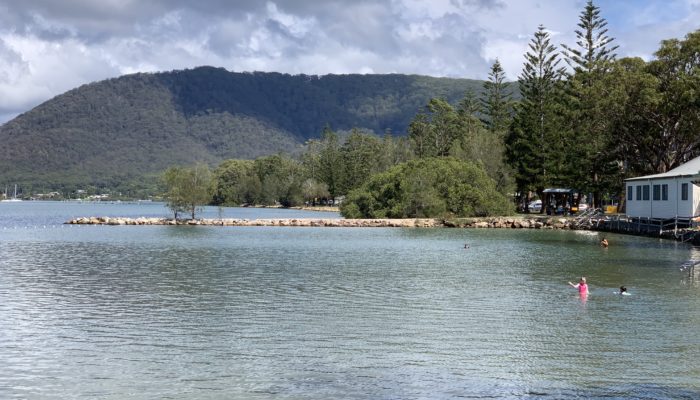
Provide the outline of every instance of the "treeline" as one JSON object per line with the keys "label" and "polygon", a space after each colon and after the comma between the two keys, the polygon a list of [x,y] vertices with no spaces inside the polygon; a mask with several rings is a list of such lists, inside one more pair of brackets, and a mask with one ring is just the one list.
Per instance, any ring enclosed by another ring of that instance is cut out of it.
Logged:
{"label": "treeline", "polygon": [[212,171],[210,182],[200,180],[197,188],[193,176],[205,176],[200,165],[190,168],[171,167],[164,175],[171,207],[176,213],[188,211],[193,217],[197,202],[196,194],[208,193],[210,197],[205,202],[200,196],[199,203],[229,206],[250,205],[277,205],[286,206],[340,204],[343,216],[355,218],[384,218],[509,215],[513,207],[506,195],[511,180],[502,158],[502,140],[476,117],[483,111],[488,115],[490,108],[482,108],[478,99],[469,91],[456,109],[444,100],[432,99],[411,125],[408,137],[394,137],[388,132],[382,137],[355,129],[347,133],[334,131],[326,126],[320,138],[307,141],[303,152],[295,157],[283,153],[250,160],[231,159],[225,161]]}
{"label": "treeline", "polygon": [[520,99],[514,100],[499,61],[495,61],[479,95],[468,89],[457,103],[436,96],[411,120],[407,137],[378,136],[357,130],[342,138],[327,127],[319,140],[309,140],[298,158],[280,154],[253,160],[227,160],[213,171],[211,203],[226,205],[253,204],[278,204],[290,206],[342,200],[341,211],[346,217],[392,217],[481,216],[511,213],[514,204],[522,208],[535,195],[542,197],[545,187],[566,187],[593,194],[591,201],[599,208],[604,200],[623,202],[622,190],[625,177],[666,171],[700,154],[700,30],[689,34],[683,39],[663,40],[654,60],[647,62],[638,58],[616,59],[614,39],[607,35],[607,23],[591,0],[580,14],[576,45],[555,47],[545,26],[539,26],[531,39],[519,79]]}
{"label": "treeline", "polygon": [[326,126],[319,139],[308,140],[300,153],[295,156],[280,154],[249,160],[233,159],[222,162],[213,172],[210,187],[211,203],[215,205],[281,205],[287,207],[303,205],[339,204],[343,216],[357,218],[384,218],[509,215],[514,210],[506,194],[512,191],[512,176],[509,168],[504,162],[504,128],[508,123],[508,106],[512,100],[511,88],[504,80],[500,64],[496,63],[479,96],[471,89],[467,89],[455,107],[443,98],[432,98],[413,119],[408,128],[408,136],[394,136],[388,131],[381,137],[369,131],[357,129],[336,132]]}
{"label": "treeline", "polygon": [[25,188],[26,194],[59,190],[64,192],[74,188],[85,190],[90,186],[114,193],[140,193],[142,187],[156,182],[153,178],[172,165],[185,165],[201,162],[214,166],[227,159],[252,159],[282,152],[291,154],[299,151],[307,139],[316,138],[326,125],[348,131],[354,127],[381,133],[387,130],[405,136],[413,115],[431,98],[441,96],[455,103],[468,88],[479,91],[482,81],[394,74],[386,75],[337,75],[315,76],[260,72],[231,72],[221,68],[199,67],[194,69],[159,73],[139,73],[85,85],[58,96],[0,126],[0,182]]}
{"label": "treeline", "polygon": [[[532,192],[539,194],[547,187],[567,187],[593,194],[594,205],[599,208],[604,199],[623,203],[623,180],[628,177],[665,172],[700,154],[700,31],[689,33],[684,40],[673,39],[663,41],[653,60],[647,62],[639,58],[616,59],[614,39],[608,36],[607,24],[597,7],[590,0],[580,15],[575,46],[562,45],[561,52],[552,44],[549,33],[543,25],[538,28],[530,42],[523,69],[518,81],[522,99],[512,107],[512,120],[504,140],[507,164],[513,169],[519,204],[526,204]],[[570,67],[567,73],[562,60]]]}

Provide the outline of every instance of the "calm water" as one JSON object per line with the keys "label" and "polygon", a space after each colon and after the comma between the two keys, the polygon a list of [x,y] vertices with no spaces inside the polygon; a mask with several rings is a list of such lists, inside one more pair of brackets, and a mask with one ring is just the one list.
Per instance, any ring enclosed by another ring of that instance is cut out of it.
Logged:
{"label": "calm water", "polygon": [[[0,203],[0,399],[257,399],[646,398],[700,398],[700,272],[679,270],[681,263],[700,256],[692,247],[669,241],[610,235],[611,248],[599,248],[596,233],[503,230],[251,227],[66,226],[60,223],[76,215],[167,216],[163,205],[102,205],[59,203]],[[209,216],[242,217],[338,217],[334,215],[285,210],[207,209]],[[566,282],[587,275],[592,292],[585,302]],[[623,283],[633,295],[622,297],[612,293]]]}

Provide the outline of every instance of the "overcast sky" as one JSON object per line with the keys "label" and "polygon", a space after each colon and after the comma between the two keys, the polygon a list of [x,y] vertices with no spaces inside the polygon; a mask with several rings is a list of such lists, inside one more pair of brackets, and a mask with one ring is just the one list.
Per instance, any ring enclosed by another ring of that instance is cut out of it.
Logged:
{"label": "overcast sky", "polygon": [[[221,0],[0,0],[0,124],[57,95],[85,83],[135,72],[165,71],[207,65],[223,67],[231,71],[275,71],[295,74],[360,73],[403,73],[485,79],[491,65],[498,57],[510,80],[515,80],[520,72],[527,43],[540,23],[550,30],[556,44],[574,44],[574,30],[585,0]],[[649,60],[663,39],[683,37],[689,32],[700,28],[700,0],[596,0],[609,24],[609,35],[616,38],[619,56],[640,56]]]}

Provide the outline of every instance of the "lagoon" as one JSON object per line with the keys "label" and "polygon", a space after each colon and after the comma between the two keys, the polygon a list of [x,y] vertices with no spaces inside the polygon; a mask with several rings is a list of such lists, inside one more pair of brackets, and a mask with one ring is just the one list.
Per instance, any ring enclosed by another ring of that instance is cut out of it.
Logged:
{"label": "lagoon", "polygon": [[[436,228],[203,227],[197,226],[71,226],[62,223],[78,216],[167,217],[167,210],[160,204],[91,204],[23,202],[0,204],[0,399],[142,399],[163,398],[186,399],[268,399],[555,398],[699,398],[700,390],[700,272],[678,268],[687,259],[700,259],[700,252],[689,245],[657,239],[609,234],[610,248],[598,247],[599,234],[590,232],[525,230],[476,230]],[[340,216],[291,210],[207,208],[204,216],[235,218],[291,218]],[[566,282],[586,275],[592,293],[584,300]],[[633,295],[623,297],[613,294],[623,284]]]}

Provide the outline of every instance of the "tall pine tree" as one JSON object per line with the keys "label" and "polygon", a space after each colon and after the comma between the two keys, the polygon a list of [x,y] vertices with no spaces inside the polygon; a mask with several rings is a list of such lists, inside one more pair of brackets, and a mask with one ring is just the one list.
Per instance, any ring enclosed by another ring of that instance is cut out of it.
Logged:
{"label": "tall pine tree", "polygon": [[519,87],[522,98],[516,109],[516,115],[506,138],[506,159],[514,170],[517,188],[522,205],[529,200],[528,192],[535,190],[541,198],[546,185],[564,185],[568,179],[566,153],[570,143],[565,136],[565,129],[561,114],[561,81],[565,70],[558,65],[561,61],[555,46],[551,44],[549,34],[541,24],[531,40],[522,72],[519,78]]}
{"label": "tall pine tree", "polygon": [[562,44],[567,63],[573,68],[575,73],[582,72],[591,73],[605,67],[607,63],[614,60],[616,56],[615,51],[619,46],[614,46],[608,47],[614,39],[607,36],[607,21],[600,16],[600,8],[594,5],[592,0],[589,0],[586,5],[580,16],[578,25],[579,29],[575,30],[577,39],[576,43],[578,47],[572,47]]}
{"label": "tall pine tree", "polygon": [[593,194],[593,202],[596,207],[600,207],[605,193],[616,195],[621,191],[613,177],[619,175],[619,164],[611,150],[613,149],[610,119],[606,108],[604,78],[616,56],[614,52],[618,47],[611,45],[614,39],[608,36],[607,22],[600,14],[600,9],[589,0],[580,15],[576,37],[576,48],[564,45],[566,61],[573,69],[573,74],[567,82],[569,95],[568,120],[576,138],[576,147],[571,150],[578,152],[574,157],[577,167],[576,171],[578,176],[574,183],[575,187]]}
{"label": "tall pine tree", "polygon": [[507,88],[507,84],[505,81],[505,74],[500,63],[497,59],[492,67],[487,80],[483,84],[484,91],[482,99],[483,114],[488,118],[484,121],[490,132],[502,134],[506,131],[511,121],[512,101],[512,97]]}

